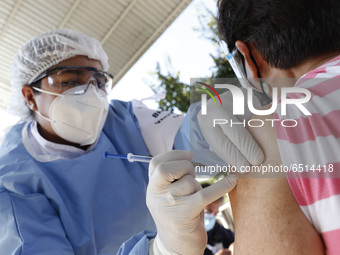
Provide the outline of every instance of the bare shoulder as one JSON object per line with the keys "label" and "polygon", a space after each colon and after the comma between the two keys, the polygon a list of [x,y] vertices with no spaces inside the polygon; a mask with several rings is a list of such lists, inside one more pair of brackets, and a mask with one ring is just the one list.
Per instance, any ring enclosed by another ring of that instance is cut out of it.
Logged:
{"label": "bare shoulder", "polygon": [[[275,176],[266,174],[259,173],[252,176],[248,174],[239,176],[237,187],[233,191],[229,193],[235,222],[235,251],[239,254],[324,254],[324,248],[320,237],[304,215],[296,201],[292,193],[284,173]],[[275,130],[272,126],[272,122],[266,120],[269,116],[256,116],[256,119],[262,120],[264,124],[262,127],[247,127],[263,150],[265,154],[264,166],[281,166],[281,160],[276,138]]]}

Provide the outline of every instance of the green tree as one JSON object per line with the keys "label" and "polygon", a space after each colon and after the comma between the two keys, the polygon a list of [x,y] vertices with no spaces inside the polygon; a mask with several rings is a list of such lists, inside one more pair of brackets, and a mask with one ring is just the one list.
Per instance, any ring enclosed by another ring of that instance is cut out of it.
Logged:
{"label": "green tree", "polygon": [[220,46],[219,37],[217,17],[212,11],[204,7],[204,11],[198,17],[199,22],[201,27],[197,28],[194,28],[194,30],[200,33],[202,38],[210,41],[215,47],[216,51],[215,55],[210,54],[214,62],[214,66],[212,68],[212,78],[235,78],[233,71],[228,62],[225,58],[225,55]]}
{"label": "green tree", "polygon": [[[186,112],[190,104],[190,86],[180,81],[179,72],[173,73],[170,71],[168,71],[167,75],[164,75],[161,70],[159,62],[157,63],[156,70],[155,74],[160,83],[159,85],[151,85],[151,89],[157,94],[165,93],[165,98],[158,101],[160,110],[172,111],[176,108],[182,112]],[[170,58],[168,60],[170,65],[171,63]]]}
{"label": "green tree", "polygon": [[[180,73],[169,70],[164,74],[160,67],[160,63],[157,63],[156,70],[153,75],[159,83],[150,85],[151,89],[156,93],[165,93],[165,98],[159,101],[159,108],[162,110],[172,111],[176,108],[185,113],[188,109],[190,105],[190,102],[198,101],[198,93],[189,93],[197,90],[193,87],[180,81],[179,77]],[[219,39],[216,15],[210,10],[204,7],[202,13],[198,15],[200,26],[199,28],[192,28],[196,31],[201,34],[202,37],[210,41],[216,47],[216,53],[210,55],[212,58],[215,65],[211,67],[212,73],[212,77],[203,77],[208,85],[213,78],[233,78],[235,76],[219,45]],[[172,67],[170,59],[168,57],[168,65]],[[189,98],[194,96],[197,98]]]}

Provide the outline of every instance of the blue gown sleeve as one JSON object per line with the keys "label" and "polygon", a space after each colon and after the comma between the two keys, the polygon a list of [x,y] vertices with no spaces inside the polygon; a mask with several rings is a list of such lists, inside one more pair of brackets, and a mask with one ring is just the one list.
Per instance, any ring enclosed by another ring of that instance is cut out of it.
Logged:
{"label": "blue gown sleeve", "polygon": [[[190,106],[185,118],[175,137],[173,149],[180,150],[184,150],[191,151],[194,155],[193,162],[200,163],[206,165],[214,165],[218,164],[225,165],[226,163],[213,152],[209,149],[209,145],[205,140],[201,132],[197,119],[197,115],[201,108],[200,101]],[[144,255],[148,254],[149,241],[155,237],[156,233],[152,232],[148,232],[144,231],[134,236],[125,242],[120,248],[117,254],[120,255]]]}
{"label": "blue gown sleeve", "polygon": [[66,236],[59,217],[45,196],[41,194],[36,194],[25,196],[18,195],[1,188],[0,191],[0,236],[0,254],[13,255],[26,255],[33,254],[38,255],[42,254],[57,255],[74,255],[74,252]]}
{"label": "blue gown sleeve", "polygon": [[156,237],[156,232],[142,231],[125,242],[123,244],[120,248],[117,254],[118,255],[147,255],[149,250],[149,241]]}
{"label": "blue gown sleeve", "polygon": [[202,103],[198,102],[191,105],[180,128],[177,133],[174,142],[173,148],[176,150],[185,150],[190,151],[194,154],[193,162],[199,163],[205,165],[215,165],[217,164],[222,165],[226,165],[226,162],[219,157],[211,150],[209,145],[204,138],[202,134],[198,123],[197,116],[201,108],[201,104]]}

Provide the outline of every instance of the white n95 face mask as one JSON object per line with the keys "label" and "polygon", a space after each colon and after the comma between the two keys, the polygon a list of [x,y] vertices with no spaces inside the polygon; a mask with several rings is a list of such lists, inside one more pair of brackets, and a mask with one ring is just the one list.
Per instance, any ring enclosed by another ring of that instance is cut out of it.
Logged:
{"label": "white n95 face mask", "polygon": [[80,145],[82,146],[91,144],[95,142],[99,136],[104,125],[108,112],[109,103],[104,92],[98,89],[94,85],[89,85],[85,93],[79,95],[75,94],[73,90],[79,90],[79,87],[70,89],[65,91],[61,94],[54,93],[37,88],[33,88],[41,92],[58,96],[51,104],[49,110],[49,118],[43,116],[40,112],[36,111],[36,112],[45,119],[51,122],[51,126],[57,135],[66,140]]}

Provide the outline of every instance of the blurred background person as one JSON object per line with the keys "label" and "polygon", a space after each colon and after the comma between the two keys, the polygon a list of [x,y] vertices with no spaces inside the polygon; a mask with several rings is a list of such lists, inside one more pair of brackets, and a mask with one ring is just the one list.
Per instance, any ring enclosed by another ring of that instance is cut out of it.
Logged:
{"label": "blurred background person", "polygon": [[[205,226],[207,233],[208,238],[208,242],[207,247],[204,252],[204,255],[210,255],[214,254],[223,255],[230,255],[232,254],[234,239],[234,234],[231,230],[227,229],[221,224],[216,220],[216,215],[219,213],[220,209],[224,202],[224,197],[220,197],[220,198],[209,204],[204,208],[205,214]],[[203,189],[211,185],[208,183],[202,183],[201,185]]]}

